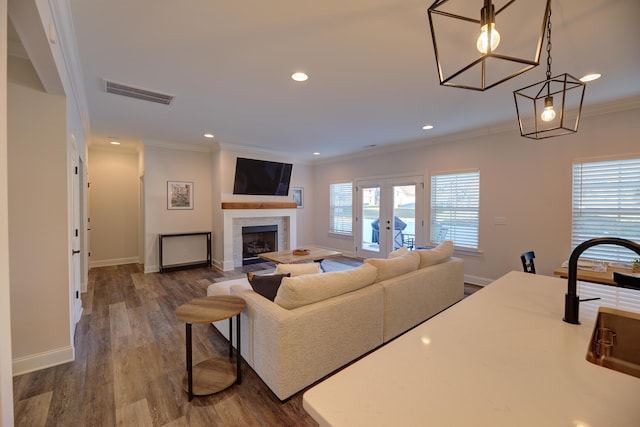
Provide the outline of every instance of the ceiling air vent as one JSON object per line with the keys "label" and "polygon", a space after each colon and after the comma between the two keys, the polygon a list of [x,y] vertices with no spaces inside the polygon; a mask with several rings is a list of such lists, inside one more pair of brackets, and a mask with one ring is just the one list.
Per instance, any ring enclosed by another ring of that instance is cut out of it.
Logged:
{"label": "ceiling air vent", "polygon": [[173,101],[174,97],[173,95],[164,94],[144,89],[138,88],[107,80],[103,80],[106,93],[110,93],[125,96],[141,100],[168,105]]}

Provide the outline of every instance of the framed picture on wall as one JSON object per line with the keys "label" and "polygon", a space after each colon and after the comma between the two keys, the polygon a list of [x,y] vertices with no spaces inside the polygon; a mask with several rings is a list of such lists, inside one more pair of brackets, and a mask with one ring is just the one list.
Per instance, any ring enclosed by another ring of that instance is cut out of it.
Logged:
{"label": "framed picture on wall", "polygon": [[303,208],[303,188],[293,188],[292,191],[292,197],[294,203],[295,201],[297,208]]}
{"label": "framed picture on wall", "polygon": [[167,181],[167,208],[170,210],[188,210],[193,209],[194,196],[193,193],[193,182],[173,181]]}

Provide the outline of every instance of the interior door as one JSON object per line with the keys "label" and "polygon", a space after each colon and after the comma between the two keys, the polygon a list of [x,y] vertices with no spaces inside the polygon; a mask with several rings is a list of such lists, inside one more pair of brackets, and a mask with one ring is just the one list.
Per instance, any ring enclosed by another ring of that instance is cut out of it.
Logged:
{"label": "interior door", "polygon": [[[73,326],[80,320],[82,313],[82,302],[80,297],[81,289],[81,244],[80,227],[81,209],[80,196],[82,189],[82,175],[80,169],[79,161],[75,144],[72,144],[71,154],[72,168],[72,215],[71,244],[71,263],[72,267],[71,271],[72,309]],[[72,326],[72,335],[74,330]]]}
{"label": "interior door", "polygon": [[422,195],[424,187],[422,177],[398,177],[356,182],[357,202],[356,230],[357,242],[355,250],[359,257],[368,258],[372,257],[381,258],[386,258],[390,252],[403,246],[413,248],[422,235]]}

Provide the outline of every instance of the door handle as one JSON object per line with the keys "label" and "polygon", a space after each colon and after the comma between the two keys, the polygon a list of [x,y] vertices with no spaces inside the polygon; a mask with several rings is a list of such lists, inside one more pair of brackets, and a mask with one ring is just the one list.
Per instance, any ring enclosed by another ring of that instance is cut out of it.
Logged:
{"label": "door handle", "polygon": [[79,250],[72,250],[72,255],[78,254],[82,251]]}

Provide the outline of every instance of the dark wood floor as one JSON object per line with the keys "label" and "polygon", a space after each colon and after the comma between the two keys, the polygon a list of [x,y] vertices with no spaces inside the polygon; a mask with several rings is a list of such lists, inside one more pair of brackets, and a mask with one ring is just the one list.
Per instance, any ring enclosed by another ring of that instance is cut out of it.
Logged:
{"label": "dark wood floor", "polygon": [[[89,273],[88,291],[83,296],[84,313],[76,329],[76,361],[16,377],[14,381],[15,421],[17,426],[304,426],[317,425],[302,408],[302,391],[282,404],[244,361],[242,384],[210,396],[196,397],[190,402],[182,389],[185,361],[185,326],[175,318],[175,308],[192,298],[205,296],[208,283],[241,276],[250,271],[266,271],[274,269],[272,264],[258,264],[227,272],[204,268],[161,274],[144,274],[141,265],[132,264],[119,266],[94,268]],[[227,355],[228,343],[211,325],[193,325],[193,352],[194,364],[211,357]],[[334,258],[323,263],[328,271],[350,268],[361,262],[347,258]],[[473,293],[478,287],[466,285],[465,294]]]}

